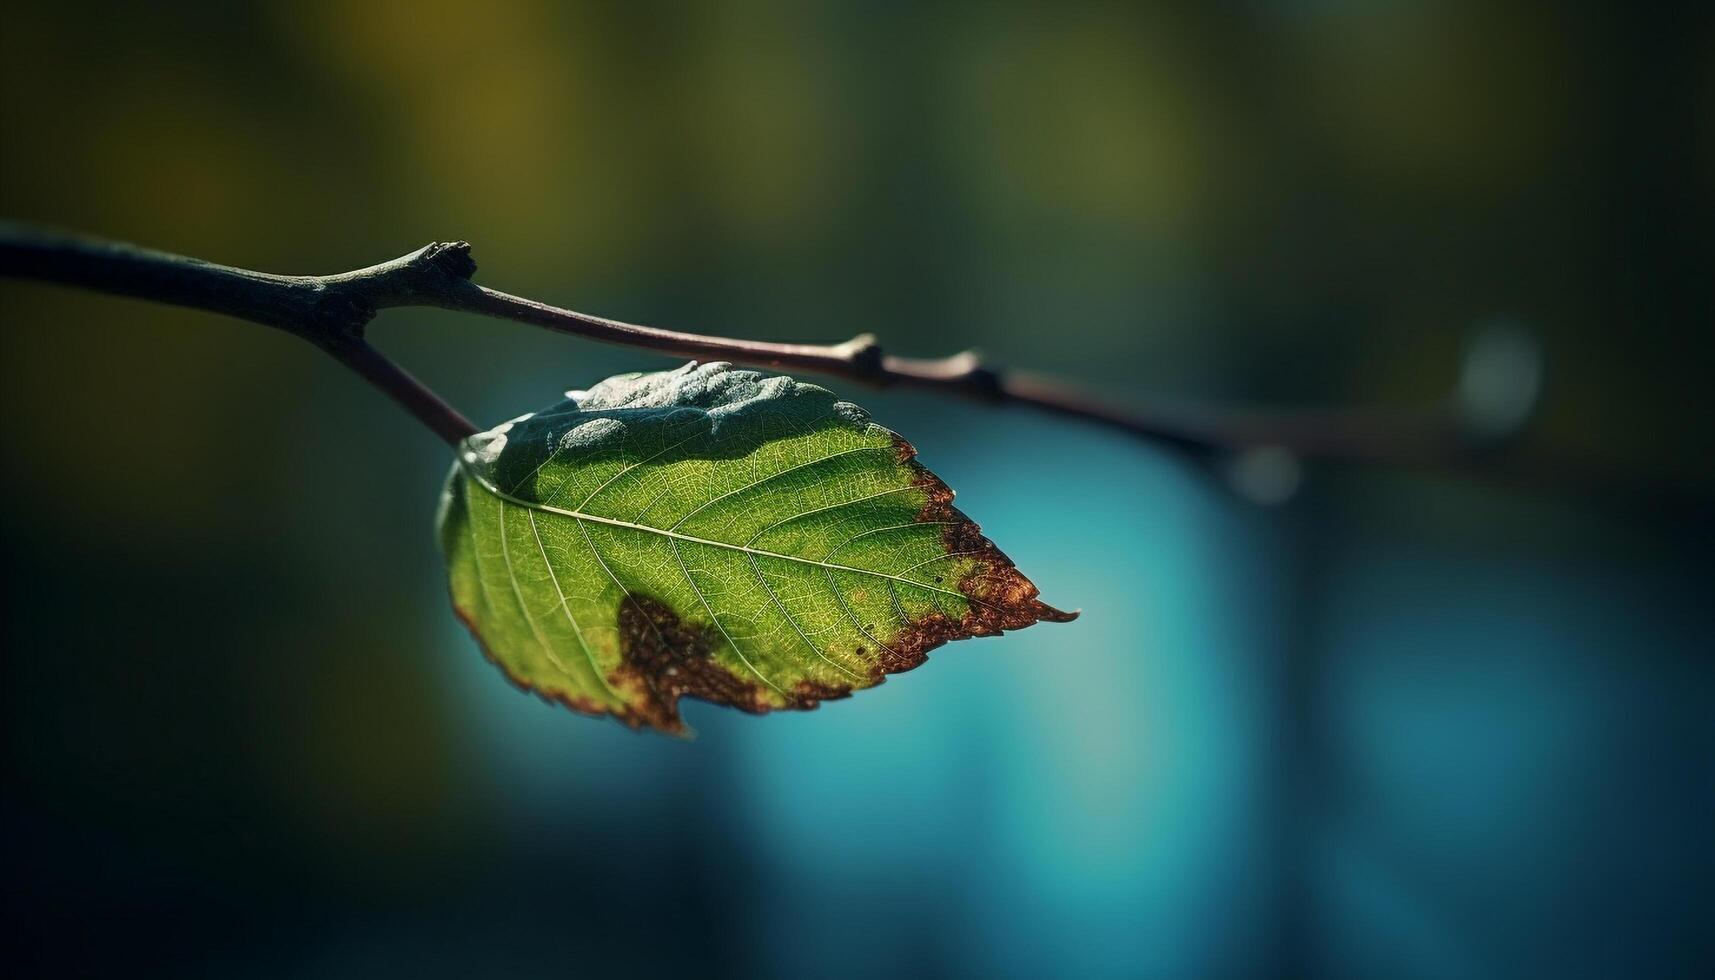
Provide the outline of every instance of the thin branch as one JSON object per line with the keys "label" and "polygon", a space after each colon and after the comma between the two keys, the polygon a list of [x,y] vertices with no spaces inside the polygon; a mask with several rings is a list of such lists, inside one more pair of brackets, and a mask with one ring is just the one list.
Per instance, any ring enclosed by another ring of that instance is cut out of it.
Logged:
{"label": "thin branch", "polygon": [[889,355],[869,333],[835,345],[789,344],[705,336],[631,324],[567,310],[474,284],[470,247],[462,242],[436,243],[381,265],[330,276],[281,276],[238,269],[118,243],[58,235],[18,224],[0,224],[0,275],[43,280],[218,312],[284,329],[319,345],[392,397],[444,439],[452,443],[477,430],[469,421],[362,340],[364,327],[378,310],[396,307],[435,307],[511,320],[598,341],[682,356],[840,377],[871,386],[920,389],[998,405],[1023,405],[1113,428],[1199,455],[1269,447],[1304,456],[1429,465],[1456,463],[1470,456],[1475,443],[1455,404],[1419,411],[1240,412],[1197,407],[1121,408],[1090,395],[1076,385],[1032,373],[997,370],[970,351],[932,360]]}
{"label": "thin branch", "polygon": [[1195,454],[1220,453],[1275,446],[1303,456],[1434,465],[1473,448],[1455,413],[1440,409],[1418,412],[1363,410],[1298,412],[1232,411],[1197,407],[1122,408],[1091,395],[1075,384],[1031,372],[997,370],[972,350],[932,360],[887,354],[871,333],[834,345],[791,344],[712,337],[626,323],[567,310],[463,281],[435,297],[434,306],[525,323],[590,339],[692,358],[716,358],[754,366],[830,375],[878,388],[914,388],[991,404],[1021,405],[1108,427]]}
{"label": "thin branch", "polygon": [[396,363],[361,339],[353,342],[328,349],[329,353],[392,398],[450,445],[456,445],[480,429]]}
{"label": "thin branch", "polygon": [[331,276],[281,276],[235,268],[116,242],[64,235],[16,223],[0,223],[0,275],[46,281],[221,313],[284,330],[312,342],[384,392],[451,445],[480,430],[444,400],[363,340],[364,327],[380,307],[409,305],[445,288],[446,282],[462,281],[475,271],[466,246],[434,244],[380,265]]}

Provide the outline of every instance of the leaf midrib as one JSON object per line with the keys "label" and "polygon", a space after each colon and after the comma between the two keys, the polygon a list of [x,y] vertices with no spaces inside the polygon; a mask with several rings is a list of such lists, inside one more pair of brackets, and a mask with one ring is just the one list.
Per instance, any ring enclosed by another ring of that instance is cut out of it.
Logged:
{"label": "leaf midrib", "polygon": [[467,455],[461,452],[458,464],[468,477],[497,499],[515,506],[579,520],[584,520],[624,529],[659,535],[670,539],[741,552],[748,555],[778,559],[836,571],[843,571],[886,579],[928,591],[947,595],[964,601],[988,605],[964,593],[939,587],[894,574],[796,556],[694,536],[681,532],[553,506],[516,497],[501,490],[472,467]]}

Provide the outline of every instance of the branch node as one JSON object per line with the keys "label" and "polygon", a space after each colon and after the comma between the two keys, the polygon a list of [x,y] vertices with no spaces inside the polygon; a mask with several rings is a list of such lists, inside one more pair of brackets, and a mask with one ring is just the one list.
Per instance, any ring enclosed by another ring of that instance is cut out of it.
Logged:
{"label": "branch node", "polygon": [[364,338],[366,326],[377,313],[375,306],[360,295],[342,290],[324,290],[315,297],[310,308],[310,323],[293,330],[326,350],[349,341],[360,341]]}
{"label": "branch node", "polygon": [[443,275],[469,281],[477,270],[477,265],[472,256],[470,243],[462,241],[446,242],[434,242],[427,246],[418,256],[418,261],[433,268]]}
{"label": "branch node", "polygon": [[847,361],[858,376],[866,379],[881,380],[885,378],[884,351],[874,334],[864,333],[834,347],[838,356]]}
{"label": "branch node", "polygon": [[1001,373],[983,363],[980,355],[973,351],[966,351],[960,356],[968,359],[968,364],[959,380],[973,392],[974,397],[993,402],[1006,401],[1006,394],[1001,382]]}

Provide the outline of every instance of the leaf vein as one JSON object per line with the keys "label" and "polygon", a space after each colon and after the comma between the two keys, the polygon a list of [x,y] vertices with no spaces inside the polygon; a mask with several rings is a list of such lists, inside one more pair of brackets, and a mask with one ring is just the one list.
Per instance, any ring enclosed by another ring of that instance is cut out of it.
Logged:
{"label": "leaf vein", "polygon": [[461,457],[461,464],[471,479],[488,492],[503,501],[514,505],[615,527],[663,536],[672,541],[681,541],[753,554],[764,557],[861,574],[903,583],[922,589],[967,601],[991,605],[964,593],[930,585],[895,574],[775,552],[698,537],[667,529],[554,507],[514,497],[500,490],[475,471],[466,457]]}
{"label": "leaf vein", "polygon": [[518,602],[522,615],[541,648],[548,658],[570,680],[571,672],[553,651],[533,619],[522,595],[510,555],[505,528],[505,506],[500,506],[497,510],[497,519],[502,550],[503,564],[507,571],[512,590]]}
{"label": "leaf vein", "polygon": [[668,530],[676,530],[692,517],[718,502],[738,494],[752,490],[781,476],[860,452],[887,449],[892,450],[890,446],[865,446],[836,453],[780,470],[768,476],[757,479],[746,485],[718,495],[700,505],[677,520]]}
{"label": "leaf vein", "polygon": [[749,564],[758,581],[763,587],[772,601],[806,646],[821,660],[855,680],[861,680],[861,677],[827,657],[807,636],[780,599],[762,571],[754,554],[746,554]]}
{"label": "leaf vein", "polygon": [[569,600],[560,586],[558,578],[548,557],[533,511],[527,511],[532,532],[556,593],[560,601],[560,606],[567,618],[597,680],[608,693],[617,698],[617,694],[608,682],[585,638],[576,617],[569,608]]}
{"label": "leaf vein", "polygon": [[704,594],[698,585],[679,551],[677,541],[670,539],[669,546],[687,583],[718,629],[739,658],[752,673],[767,686],[784,696],[784,692],[780,688],[770,681],[751,663],[737,643],[730,635],[713,610]]}

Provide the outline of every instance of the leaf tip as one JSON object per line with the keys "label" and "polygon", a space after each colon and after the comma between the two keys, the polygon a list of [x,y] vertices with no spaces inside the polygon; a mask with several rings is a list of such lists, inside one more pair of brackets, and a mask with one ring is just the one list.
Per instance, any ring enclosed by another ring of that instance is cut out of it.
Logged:
{"label": "leaf tip", "polygon": [[1074,621],[1080,617],[1083,610],[1077,609],[1065,611],[1038,601],[1037,606],[1037,616],[1039,621],[1059,623],[1068,623]]}

